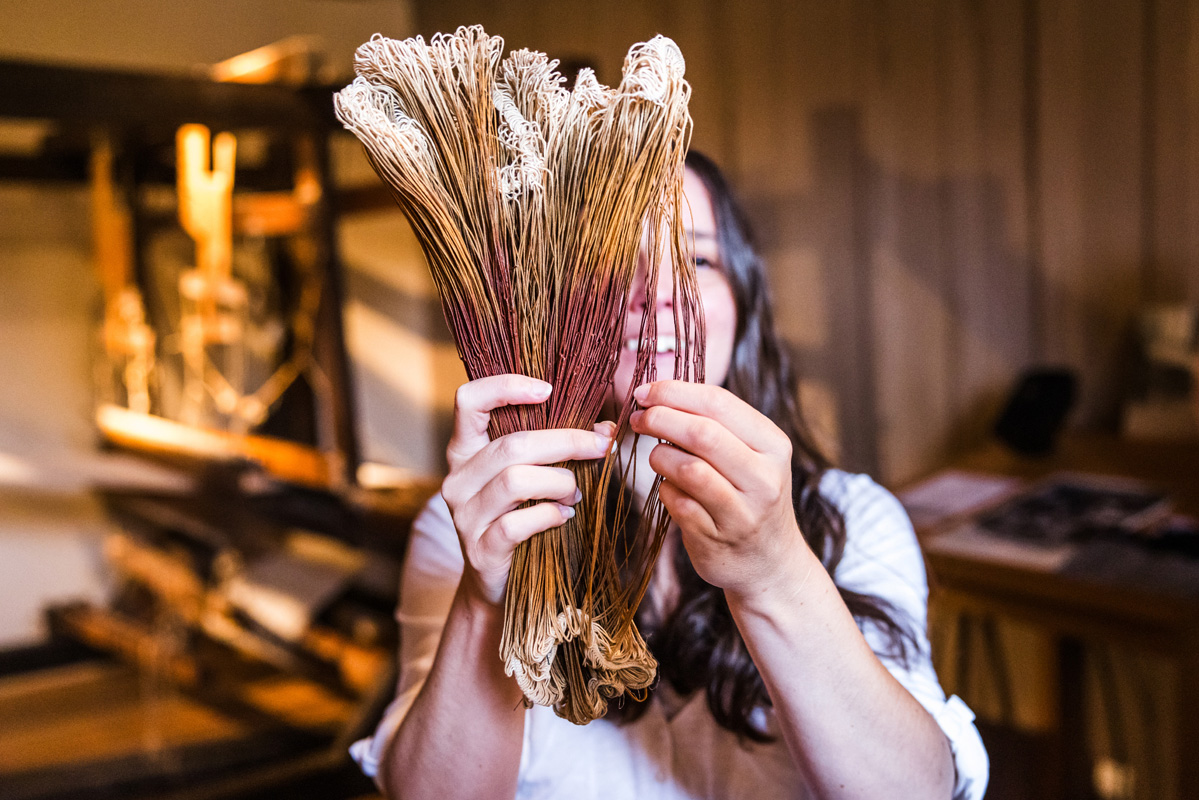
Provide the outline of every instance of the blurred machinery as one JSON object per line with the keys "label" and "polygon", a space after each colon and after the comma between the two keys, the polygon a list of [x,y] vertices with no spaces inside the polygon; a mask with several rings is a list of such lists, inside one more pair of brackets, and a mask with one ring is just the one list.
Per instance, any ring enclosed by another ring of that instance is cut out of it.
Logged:
{"label": "blurred machinery", "polygon": [[181,477],[174,490],[108,486],[98,492],[114,525],[103,549],[113,577],[114,597],[106,606],[74,604],[47,610],[54,638],[46,644],[0,654],[0,799],[183,797],[339,796],[334,779],[367,792],[370,783],[349,780],[348,743],[367,730],[394,687],[395,628],[392,616],[407,525],[434,487],[426,482],[399,481],[383,487],[361,487],[350,378],[342,331],[327,138],[336,130],[328,88],[301,83],[305,58],[291,47],[285,83],[254,83],[282,63],[262,53],[216,72],[243,83],[1,62],[0,119],[39,120],[51,133],[24,157],[0,156],[0,178],[90,184],[94,254],[103,294],[97,351],[97,426],[104,447],[138,453]]}

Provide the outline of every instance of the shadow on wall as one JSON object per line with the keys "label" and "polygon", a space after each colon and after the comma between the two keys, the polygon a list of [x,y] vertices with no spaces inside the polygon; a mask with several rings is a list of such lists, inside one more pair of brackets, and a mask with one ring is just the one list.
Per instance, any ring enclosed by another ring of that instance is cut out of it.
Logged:
{"label": "shadow on wall", "polygon": [[[794,354],[803,377],[832,386],[842,465],[897,480],[919,473],[946,455],[977,441],[990,424],[1011,381],[1033,357],[1037,289],[1030,258],[1015,249],[1002,181],[990,176],[927,179],[890,173],[867,152],[860,110],[835,106],[810,116],[814,185],[806,193],[746,196],[768,263],[778,264],[778,254],[803,250],[815,253],[820,268],[809,280],[771,270],[782,333],[793,342]],[[819,343],[794,344],[797,338],[787,323],[790,307],[812,307],[820,302],[828,326]]]}
{"label": "shadow on wall", "polygon": [[[429,475],[443,475],[447,468],[444,449],[452,431],[454,391],[466,378],[436,296],[415,292],[348,264],[346,269],[348,342],[355,368],[354,382],[365,457]],[[427,270],[423,262],[396,265],[396,269]],[[406,224],[396,211],[393,224]]]}

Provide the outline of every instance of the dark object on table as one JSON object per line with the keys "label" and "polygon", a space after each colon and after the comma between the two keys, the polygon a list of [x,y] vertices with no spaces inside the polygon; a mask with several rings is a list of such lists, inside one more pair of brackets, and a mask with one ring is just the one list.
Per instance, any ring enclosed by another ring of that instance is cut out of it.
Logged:
{"label": "dark object on table", "polygon": [[1142,539],[1143,545],[1154,552],[1178,555],[1193,559],[1199,560],[1199,520],[1187,517],[1174,517]]}
{"label": "dark object on table", "polygon": [[1072,371],[1064,369],[1035,369],[1027,372],[1020,378],[995,426],[995,433],[999,439],[1018,453],[1033,456],[1045,455],[1052,451],[1055,440],[1074,402],[1077,392],[1077,378]]}
{"label": "dark object on table", "polygon": [[978,522],[979,527],[987,532],[1008,538],[1049,545],[1085,540],[1100,535],[1125,535],[1138,532],[1163,519],[1169,511],[1169,504],[1164,495],[1154,490],[1101,484],[1063,478],[1038,486],[1009,500],[981,517]]}

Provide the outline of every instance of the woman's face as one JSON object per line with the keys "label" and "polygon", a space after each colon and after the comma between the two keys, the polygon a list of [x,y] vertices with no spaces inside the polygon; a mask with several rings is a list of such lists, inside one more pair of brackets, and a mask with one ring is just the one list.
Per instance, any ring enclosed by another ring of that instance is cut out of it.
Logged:
{"label": "woman's face", "polygon": [[[723,385],[730,366],[737,320],[734,300],[730,286],[722,271],[714,209],[707,187],[693,171],[687,170],[684,177],[684,223],[687,244],[695,261],[697,281],[706,325],[705,360],[705,383]],[[651,258],[658,258],[658,282],[652,299],[658,332],[657,379],[669,379],[674,375],[675,349],[672,264],[667,247],[657,254],[650,253],[644,238],[637,271],[630,294],[624,329],[625,340],[615,374],[616,396],[622,398],[627,396],[634,373],[642,316],[646,303],[645,283]]]}

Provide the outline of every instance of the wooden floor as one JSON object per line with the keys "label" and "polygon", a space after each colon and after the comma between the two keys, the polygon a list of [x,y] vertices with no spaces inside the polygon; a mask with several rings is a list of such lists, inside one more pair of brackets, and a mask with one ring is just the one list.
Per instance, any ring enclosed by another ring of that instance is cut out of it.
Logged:
{"label": "wooden floor", "polygon": [[[168,688],[151,686],[132,669],[114,662],[88,661],[0,680],[0,784],[4,776],[79,762],[118,759],[138,755],[167,757],[172,748],[240,739],[255,733],[251,723],[229,717]],[[992,781],[986,800],[1036,800],[1043,766],[1042,745],[1029,736],[998,727],[980,725],[992,760]],[[364,792],[368,784],[358,776],[346,776],[346,780],[325,782],[320,795],[350,797],[354,800],[383,800],[380,794]],[[355,794],[342,794],[342,786]]]}

